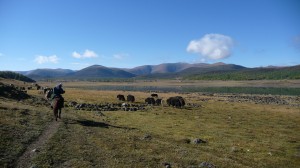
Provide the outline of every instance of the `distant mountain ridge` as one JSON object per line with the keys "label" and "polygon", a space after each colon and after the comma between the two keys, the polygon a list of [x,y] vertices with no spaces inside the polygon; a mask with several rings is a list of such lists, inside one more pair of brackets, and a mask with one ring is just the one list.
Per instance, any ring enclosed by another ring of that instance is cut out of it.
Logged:
{"label": "distant mountain ridge", "polygon": [[244,68],[232,71],[233,70],[221,71],[223,70],[215,71],[210,71],[202,73],[189,73],[182,76],[186,79],[199,80],[272,80],[293,79],[300,79],[300,65],[295,65],[297,66],[283,67],[271,67],[249,68]]}
{"label": "distant mountain ridge", "polygon": [[135,75],[126,71],[116,68],[109,68],[104,66],[98,65],[93,65],[83,69],[67,75],[66,77],[69,78],[82,78],[80,79],[97,78],[130,78],[135,76]]}
{"label": "distant mountain ridge", "polygon": [[179,73],[182,75],[187,74],[189,75],[196,74],[201,74],[209,72],[229,71],[234,71],[239,70],[246,69],[248,68],[239,65],[231,64],[226,64],[216,63],[218,64],[213,64],[201,67],[193,67],[185,69]]}
{"label": "distant mountain ridge", "polygon": [[75,71],[68,69],[35,69],[37,70],[25,71],[18,71],[18,73],[19,73],[33,79],[38,79],[49,78],[53,78],[62,77],[75,72]]}
{"label": "distant mountain ridge", "polygon": [[127,69],[128,72],[138,75],[147,75],[159,73],[172,73],[179,72],[185,69],[192,67],[201,67],[208,66],[211,64],[198,63],[198,64],[180,63],[163,63],[165,64],[153,65],[149,65],[139,66],[131,69]]}
{"label": "distant mountain ridge", "polygon": [[[146,78],[175,78],[196,79],[200,80],[205,79],[214,80],[212,79],[231,80],[237,80],[241,79],[250,80],[257,78],[258,79],[277,79],[278,72],[284,71],[285,77],[289,79],[300,79],[300,71],[299,69],[300,65],[296,66],[288,67],[274,67],[272,66],[256,68],[249,68],[238,65],[232,64],[227,64],[221,62],[212,64],[200,63],[195,64],[183,63],[167,63],[156,65],[146,65],[135,67],[130,69],[126,68],[115,68],[107,67],[100,65],[93,65],[82,69],[77,71],[72,70],[68,69],[38,69],[30,71],[24,71],[18,72],[36,80],[53,78],[76,79],[90,79],[97,78],[95,79],[108,78],[131,78],[136,77],[137,79]],[[261,76],[257,75],[253,77],[252,74],[265,74]],[[245,75],[250,78],[246,78],[240,77],[241,75]],[[225,79],[224,74],[229,78]],[[297,77],[299,72],[299,78]],[[269,74],[272,72],[274,74]]]}
{"label": "distant mountain ridge", "polygon": [[26,82],[34,82],[36,81],[26,76],[19,73],[14,72],[10,71],[0,71],[0,78],[11,79],[13,79]]}

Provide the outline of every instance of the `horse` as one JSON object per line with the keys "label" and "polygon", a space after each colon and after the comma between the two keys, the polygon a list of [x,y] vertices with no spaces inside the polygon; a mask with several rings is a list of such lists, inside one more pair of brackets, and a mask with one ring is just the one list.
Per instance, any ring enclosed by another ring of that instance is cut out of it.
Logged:
{"label": "horse", "polygon": [[61,110],[63,107],[63,103],[64,103],[62,98],[60,97],[55,97],[53,100],[53,105],[52,103],[53,109],[53,111],[55,119],[57,122],[57,118],[61,119]]}
{"label": "horse", "polygon": [[47,90],[45,95],[45,99],[48,100],[50,100],[52,93],[53,95],[53,90],[51,89],[49,90]]}

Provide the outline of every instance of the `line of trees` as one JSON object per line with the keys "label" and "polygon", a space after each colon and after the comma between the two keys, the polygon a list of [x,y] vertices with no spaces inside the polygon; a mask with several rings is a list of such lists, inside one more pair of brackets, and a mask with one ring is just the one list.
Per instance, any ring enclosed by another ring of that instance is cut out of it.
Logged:
{"label": "line of trees", "polygon": [[300,79],[300,70],[296,69],[257,69],[253,70],[244,70],[240,71],[222,72],[212,72],[201,74],[186,76],[185,78],[187,79],[200,80],[278,80],[289,79],[291,80]]}
{"label": "line of trees", "polygon": [[32,79],[25,76],[21,74],[10,71],[0,71],[0,77],[3,78],[9,79],[13,79],[26,82],[34,82],[36,81]]}

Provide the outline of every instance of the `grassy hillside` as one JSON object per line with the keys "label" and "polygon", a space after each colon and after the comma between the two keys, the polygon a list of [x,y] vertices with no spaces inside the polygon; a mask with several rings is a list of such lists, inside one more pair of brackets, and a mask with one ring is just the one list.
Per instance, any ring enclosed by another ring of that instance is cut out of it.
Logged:
{"label": "grassy hillside", "polygon": [[272,80],[293,79],[300,79],[300,66],[293,66],[295,67],[279,68],[261,68],[245,69],[233,71],[216,71],[203,73],[195,74],[188,74],[184,75],[185,80],[186,79],[201,80]]}
{"label": "grassy hillside", "polygon": [[15,167],[15,164],[21,154],[26,150],[27,146],[35,140],[41,133],[44,129],[48,122],[52,120],[52,116],[47,110],[48,102],[40,98],[36,98],[29,95],[19,90],[14,87],[4,84],[0,82],[0,126],[1,124],[0,133],[1,137],[0,144],[0,167]]}
{"label": "grassy hillside", "polygon": [[13,79],[26,82],[35,82],[34,80],[21,74],[10,71],[0,71],[0,77],[2,78],[9,79]]}
{"label": "grassy hillside", "polygon": [[114,68],[110,68],[99,65],[93,65],[78,71],[72,74],[65,76],[65,78],[74,79],[91,79],[108,78],[130,78],[135,76],[135,75],[120,69]]}
{"label": "grassy hillside", "polygon": [[127,71],[134,74],[139,76],[142,75],[160,74],[165,73],[176,73],[188,68],[195,67],[202,67],[219,65],[220,63],[209,65],[211,64],[198,63],[198,64],[180,63],[162,63],[164,64],[154,65],[148,65],[140,66],[130,69],[124,69]]}
{"label": "grassy hillside", "polygon": [[30,71],[25,74],[27,76],[33,79],[40,80],[38,79],[52,78],[56,78],[66,76],[68,74],[70,74],[74,72],[74,71],[67,69],[35,69],[37,70]]}
{"label": "grassy hillside", "polygon": [[40,69],[28,72],[26,75],[31,78],[38,80],[52,79],[53,80],[57,79],[64,80],[93,80],[97,81],[102,80],[131,79],[141,79],[145,80],[158,79],[180,79],[203,80],[275,80],[292,79],[290,80],[300,79],[300,65],[296,66],[282,68],[276,67],[270,68],[247,68],[239,65],[219,63],[211,64],[198,64],[176,63],[164,63],[166,64],[154,65],[147,65],[138,67],[131,69],[123,69],[107,67],[96,65],[90,66],[76,72],[64,69]]}
{"label": "grassy hillside", "polygon": [[244,69],[246,69],[245,67],[237,65],[231,64],[226,64],[216,63],[218,64],[205,65],[201,65],[199,64],[200,67],[193,67],[187,68],[179,72],[171,73],[154,73],[154,74],[138,76],[137,78],[140,79],[165,79],[184,78],[189,79],[190,77],[197,76],[201,74],[203,74],[213,72],[236,71]]}

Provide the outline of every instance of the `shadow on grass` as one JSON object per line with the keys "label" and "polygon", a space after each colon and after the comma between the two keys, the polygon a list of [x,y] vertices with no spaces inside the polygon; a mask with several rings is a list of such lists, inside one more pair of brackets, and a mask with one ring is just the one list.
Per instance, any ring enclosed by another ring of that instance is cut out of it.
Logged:
{"label": "shadow on grass", "polygon": [[92,127],[97,127],[110,128],[108,127],[117,128],[124,129],[133,130],[137,128],[132,128],[126,127],[116,126],[101,122],[98,122],[90,120],[77,120],[77,124],[78,123],[83,126]]}

